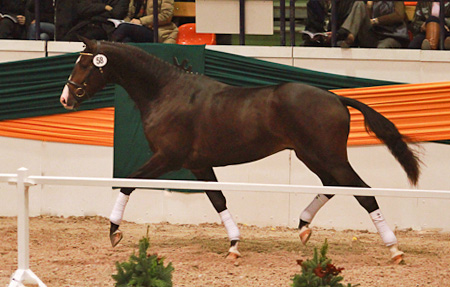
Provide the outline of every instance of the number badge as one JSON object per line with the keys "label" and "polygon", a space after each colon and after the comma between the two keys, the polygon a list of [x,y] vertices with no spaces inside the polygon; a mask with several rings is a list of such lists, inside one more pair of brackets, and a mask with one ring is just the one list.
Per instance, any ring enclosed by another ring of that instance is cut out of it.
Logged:
{"label": "number badge", "polygon": [[107,58],[106,56],[102,54],[97,54],[99,55],[94,56],[93,60],[93,64],[97,67],[99,68],[104,67],[107,63]]}

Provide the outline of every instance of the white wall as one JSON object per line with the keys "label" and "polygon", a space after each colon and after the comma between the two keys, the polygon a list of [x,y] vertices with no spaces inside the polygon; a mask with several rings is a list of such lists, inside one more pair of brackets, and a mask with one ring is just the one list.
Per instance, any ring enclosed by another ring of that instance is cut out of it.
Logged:
{"label": "white wall", "polygon": [[[443,68],[450,53],[443,51],[435,52],[439,59],[435,64],[430,53],[403,50],[408,56],[391,56],[400,50],[384,50],[354,49],[343,51],[336,49],[315,50],[307,48],[271,47],[216,46],[212,48],[286,64],[293,64],[307,68],[317,67],[319,71],[336,73],[343,72],[351,75],[378,79],[408,82],[447,81]],[[112,177],[113,149],[106,147],[55,143],[0,137],[0,173],[15,173],[19,167],[26,167],[32,175]],[[140,222],[155,222],[166,221],[177,223],[219,222],[219,218],[204,194],[187,194],[157,191],[152,192],[139,190],[133,193],[125,214],[125,220]],[[314,196],[313,194],[282,194],[258,192],[225,192],[229,208],[238,222],[263,226],[277,225],[295,227],[298,223],[298,216]],[[108,216],[118,192],[109,188],[53,186],[31,187],[30,209],[33,216],[44,214],[69,216],[94,215]],[[253,163],[215,169],[219,181],[285,184],[320,185],[319,180],[297,160],[293,152],[286,151]],[[393,227],[418,229],[437,228],[450,231],[450,219],[449,200],[435,199],[417,199],[377,198],[389,224]],[[349,147],[349,158],[354,168],[367,183],[373,187],[406,189],[410,187],[403,171],[384,146]],[[340,229],[364,229],[375,231],[369,217],[352,196],[336,196],[318,214],[313,224],[317,226]],[[418,189],[450,190],[448,171],[450,159],[450,146],[424,142],[422,159],[424,163]],[[0,183],[0,216],[16,216],[15,186]],[[3,50],[4,45],[0,45],[0,63],[12,58],[21,59],[36,57],[36,51],[22,50],[19,42],[17,51]],[[81,49],[81,43],[49,43],[52,48],[52,54],[59,54],[65,51],[77,51]],[[435,71],[439,76],[429,77],[425,70]],[[421,67],[412,71],[412,66]],[[391,68],[382,70],[383,65]]]}

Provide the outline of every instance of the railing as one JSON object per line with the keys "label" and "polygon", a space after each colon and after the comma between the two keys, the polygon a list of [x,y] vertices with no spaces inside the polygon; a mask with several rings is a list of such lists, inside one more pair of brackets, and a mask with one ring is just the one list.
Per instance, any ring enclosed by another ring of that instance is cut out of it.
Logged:
{"label": "railing", "polygon": [[73,177],[39,176],[28,176],[28,170],[25,168],[19,168],[16,174],[0,174],[0,182],[8,182],[17,186],[18,206],[18,268],[12,277],[9,287],[18,287],[23,286],[22,283],[32,283],[37,284],[41,287],[47,287],[29,268],[29,196],[28,192],[30,186],[39,184],[81,186],[130,187],[138,188],[171,189],[208,190],[216,191],[220,190],[235,191],[260,191],[282,193],[295,193],[316,194],[320,193],[346,195],[375,196],[409,198],[427,198],[450,199],[450,191],[434,190],[408,190],[390,189],[370,188],[336,187],[307,186],[293,185],[258,184],[240,183],[227,183],[173,180],[148,180],[124,179]]}

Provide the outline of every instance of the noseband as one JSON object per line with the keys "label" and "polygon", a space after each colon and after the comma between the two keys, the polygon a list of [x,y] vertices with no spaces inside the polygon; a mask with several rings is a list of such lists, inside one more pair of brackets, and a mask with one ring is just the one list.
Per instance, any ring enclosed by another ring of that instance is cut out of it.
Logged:
{"label": "noseband", "polygon": [[[66,83],[69,89],[69,91],[73,96],[76,102],[80,102],[90,98],[90,95],[86,91],[87,86],[87,82],[91,74],[94,70],[94,68],[99,70],[103,77],[103,71],[102,67],[106,64],[106,59],[104,56],[97,59],[96,56],[101,55],[99,51],[100,43],[101,42],[97,41],[97,49],[95,54],[91,53],[81,52],[80,55],[83,56],[89,56],[93,58],[92,63],[89,67],[87,75],[84,78],[81,84],[76,83],[69,78]],[[75,86],[76,90],[73,92],[68,84]],[[100,61],[100,62],[94,63],[95,60]],[[101,62],[105,61],[105,63]]]}

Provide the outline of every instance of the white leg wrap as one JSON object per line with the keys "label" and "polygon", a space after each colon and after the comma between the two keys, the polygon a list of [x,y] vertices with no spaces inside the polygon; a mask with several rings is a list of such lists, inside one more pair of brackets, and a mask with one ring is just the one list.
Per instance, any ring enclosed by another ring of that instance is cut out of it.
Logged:
{"label": "white leg wrap", "polygon": [[391,246],[397,244],[397,239],[395,235],[391,229],[386,222],[380,210],[378,209],[369,214],[372,220],[382,239],[386,246]]}
{"label": "white leg wrap", "polygon": [[110,221],[116,225],[120,225],[121,222],[124,214],[125,208],[129,199],[129,195],[126,195],[121,192],[119,192],[119,194],[117,198],[111,214],[110,217]]}
{"label": "white leg wrap", "polygon": [[232,217],[231,213],[227,210],[227,209],[219,213],[221,219],[227,231],[228,236],[230,240],[230,241],[235,240],[240,240],[240,232],[237,226]]}
{"label": "white leg wrap", "polygon": [[321,194],[318,194],[304,211],[301,213],[300,218],[302,220],[309,223],[311,222],[318,211],[329,199],[325,195]]}

